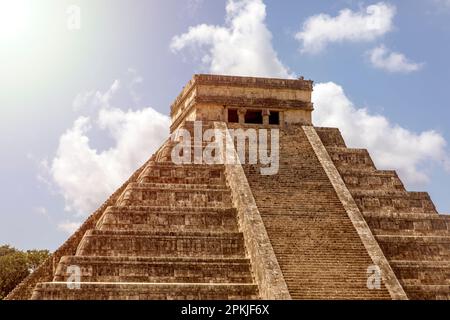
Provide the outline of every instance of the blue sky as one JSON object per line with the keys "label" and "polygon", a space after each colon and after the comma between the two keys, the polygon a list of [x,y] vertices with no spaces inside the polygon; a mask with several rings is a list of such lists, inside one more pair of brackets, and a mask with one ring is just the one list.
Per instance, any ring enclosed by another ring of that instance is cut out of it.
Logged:
{"label": "blue sky", "polygon": [[[0,173],[2,180],[0,211],[0,243],[8,243],[21,248],[56,248],[85,217],[140,164],[144,161],[167,135],[169,105],[194,73],[209,72],[267,76],[304,76],[315,81],[315,124],[340,127],[350,146],[369,148],[379,167],[397,169],[410,190],[427,190],[441,212],[450,212],[449,140],[450,36],[450,0],[394,1],[302,1],[244,0],[240,1],[124,0],[67,1],[57,0],[0,0],[0,40]],[[80,28],[73,27],[74,18],[71,4],[80,9]]]}

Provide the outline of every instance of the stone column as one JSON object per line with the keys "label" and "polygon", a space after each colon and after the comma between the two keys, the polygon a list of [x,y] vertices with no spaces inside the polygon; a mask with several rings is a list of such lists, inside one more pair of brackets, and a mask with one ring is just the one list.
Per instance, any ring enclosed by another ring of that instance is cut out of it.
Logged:
{"label": "stone column", "polygon": [[266,109],[263,109],[262,112],[263,121],[263,125],[269,125],[269,121],[270,111]]}
{"label": "stone column", "polygon": [[239,121],[240,124],[244,124],[245,123],[245,119],[246,109],[245,109],[241,108],[243,109],[238,109],[238,113]]}

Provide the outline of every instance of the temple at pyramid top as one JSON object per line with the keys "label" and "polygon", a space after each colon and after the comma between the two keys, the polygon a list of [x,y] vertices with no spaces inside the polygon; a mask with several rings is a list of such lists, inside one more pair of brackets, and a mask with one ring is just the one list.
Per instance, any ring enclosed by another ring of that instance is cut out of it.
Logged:
{"label": "temple at pyramid top", "polygon": [[311,124],[311,114],[313,110],[313,105],[311,101],[311,95],[313,88],[313,81],[301,79],[286,79],[264,78],[196,74],[183,89],[172,105],[170,114],[172,121],[171,131],[177,129],[187,121],[223,121],[228,123],[273,125],[296,124]]}

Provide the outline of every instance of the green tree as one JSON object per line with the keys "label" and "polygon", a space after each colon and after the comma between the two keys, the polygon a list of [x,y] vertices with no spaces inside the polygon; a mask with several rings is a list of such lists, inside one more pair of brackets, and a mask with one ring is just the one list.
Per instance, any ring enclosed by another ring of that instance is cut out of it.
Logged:
{"label": "green tree", "polygon": [[27,276],[37,268],[51,253],[47,250],[29,250],[25,252],[19,250],[9,246],[10,245],[0,246],[0,299],[2,299]]}
{"label": "green tree", "polygon": [[47,250],[27,250],[26,255],[27,255],[28,265],[30,272],[34,272],[39,265],[46,259],[50,256],[50,252]]}

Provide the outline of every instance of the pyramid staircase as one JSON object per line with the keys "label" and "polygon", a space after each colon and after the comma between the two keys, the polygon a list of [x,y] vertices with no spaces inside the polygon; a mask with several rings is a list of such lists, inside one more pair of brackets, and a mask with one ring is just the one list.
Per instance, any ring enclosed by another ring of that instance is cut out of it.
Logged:
{"label": "pyramid staircase", "polygon": [[407,192],[395,171],[377,170],[367,150],[347,148],[343,139],[338,129],[330,128],[315,128],[346,185],[352,195],[406,293],[410,299],[450,299],[450,215],[439,215],[428,194],[424,192]]}
{"label": "pyramid staircase", "polygon": [[367,268],[374,264],[346,212],[300,125],[290,125],[280,131],[280,158],[279,170],[276,175],[264,176],[260,174],[260,165],[252,165],[248,164],[243,166],[282,271],[291,295],[293,299],[392,299],[383,282],[380,289],[368,289],[367,284]]}
{"label": "pyramid staircase", "polygon": [[[137,179],[128,183],[114,204],[107,207],[93,228],[84,233],[74,255],[62,256],[56,268],[52,282],[38,283],[32,294],[32,299],[236,299],[258,299],[258,289],[254,282],[244,243],[243,234],[239,229],[236,210],[232,205],[230,190],[226,183],[223,165],[194,164],[190,165],[177,165],[170,161],[170,153],[175,142],[169,140],[154,158],[147,163]],[[80,283],[71,283],[70,275],[67,271],[70,266],[78,266],[81,271]],[[192,133],[193,125],[187,122],[186,127]],[[79,289],[70,289],[74,285],[79,285]]]}

